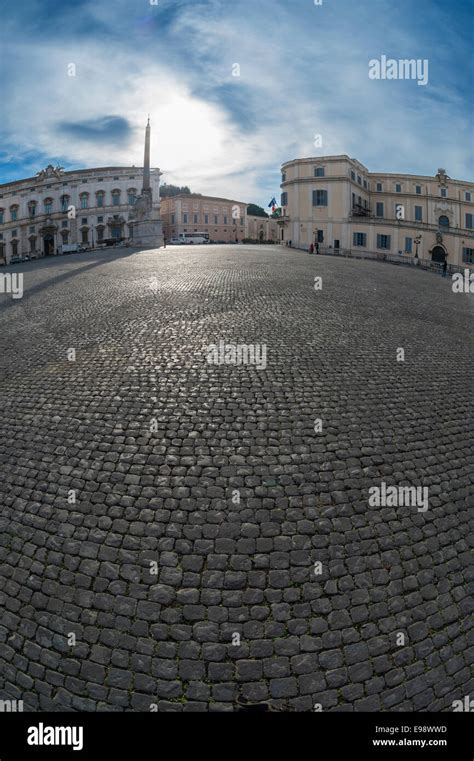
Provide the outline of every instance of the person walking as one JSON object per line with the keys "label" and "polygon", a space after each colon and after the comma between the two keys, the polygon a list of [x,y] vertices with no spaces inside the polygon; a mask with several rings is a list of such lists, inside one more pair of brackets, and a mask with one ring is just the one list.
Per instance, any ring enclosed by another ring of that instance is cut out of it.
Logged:
{"label": "person walking", "polygon": [[447,261],[445,258],[443,265],[442,272],[442,276],[443,278],[446,277],[447,271]]}
{"label": "person walking", "polygon": [[311,243],[309,249],[309,253],[310,255],[314,254],[314,245],[315,244]]}

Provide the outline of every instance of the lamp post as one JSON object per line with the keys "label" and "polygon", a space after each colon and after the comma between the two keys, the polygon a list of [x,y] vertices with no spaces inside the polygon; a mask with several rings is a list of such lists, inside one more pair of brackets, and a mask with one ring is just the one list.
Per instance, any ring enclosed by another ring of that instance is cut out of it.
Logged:
{"label": "lamp post", "polygon": [[422,235],[420,234],[414,239],[416,249],[415,252],[415,262],[417,266],[419,266],[418,249],[422,239]]}
{"label": "lamp post", "polygon": [[418,248],[421,243],[422,237],[422,236],[420,233],[414,240],[415,245],[416,249],[415,254],[415,258],[418,259]]}

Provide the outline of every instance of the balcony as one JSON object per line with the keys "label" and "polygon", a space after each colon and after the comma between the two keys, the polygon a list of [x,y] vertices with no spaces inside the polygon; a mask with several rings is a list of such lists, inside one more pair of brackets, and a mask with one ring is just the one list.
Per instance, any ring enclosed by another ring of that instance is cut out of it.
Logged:
{"label": "balcony", "polygon": [[351,214],[352,217],[370,217],[372,214],[372,210],[368,207],[363,206],[359,204],[353,204]]}

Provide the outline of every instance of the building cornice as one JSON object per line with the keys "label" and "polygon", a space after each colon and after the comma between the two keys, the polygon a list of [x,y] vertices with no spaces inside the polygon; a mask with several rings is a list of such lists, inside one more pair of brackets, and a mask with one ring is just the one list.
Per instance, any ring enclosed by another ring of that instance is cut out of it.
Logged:
{"label": "building cornice", "polygon": [[[21,187],[24,185],[32,186],[30,185],[38,186],[46,184],[51,185],[59,185],[75,176],[79,176],[90,175],[91,177],[95,174],[100,177],[103,174],[118,172],[123,172],[141,174],[143,173],[143,167],[131,166],[133,167],[95,167],[87,169],[81,169],[64,171],[59,178],[55,176],[41,179],[36,176],[31,177],[0,184],[0,194],[5,190]],[[151,170],[154,173],[160,172],[160,168],[156,167]]]}
{"label": "building cornice", "polygon": [[223,202],[231,204],[238,204],[244,206],[250,205],[246,202],[231,199],[218,197],[213,197],[197,194],[180,194],[178,195],[161,197],[161,203],[178,200],[197,200],[213,202]]}
{"label": "building cornice", "polygon": [[[420,200],[436,200],[447,203],[469,204],[473,203],[463,199],[447,197],[429,194],[418,194],[411,192],[403,191],[399,193],[394,190],[386,190],[378,191],[374,189],[365,188],[346,175],[341,175],[337,176],[315,177],[303,177],[286,180],[279,185],[283,189],[294,185],[322,183],[322,185],[335,182],[346,182],[363,193],[370,195],[373,199],[386,197],[403,198],[412,198]],[[457,182],[461,189],[465,189],[470,183],[465,183]],[[474,182],[472,188],[474,193]]]}
{"label": "building cornice", "polygon": [[[436,176],[416,175],[403,173],[379,172],[371,172],[360,162],[356,159],[351,158],[345,154],[337,155],[313,157],[309,157],[291,160],[282,164],[282,173],[289,167],[301,164],[316,164],[320,165],[326,162],[332,162],[345,161],[358,166],[366,173],[368,179],[380,180],[384,178],[419,181],[430,182],[439,182]],[[463,186],[474,188],[474,182],[460,179],[447,178],[446,182]],[[317,179],[321,180],[327,178],[300,178],[313,180]],[[350,179],[343,175],[344,179]]]}

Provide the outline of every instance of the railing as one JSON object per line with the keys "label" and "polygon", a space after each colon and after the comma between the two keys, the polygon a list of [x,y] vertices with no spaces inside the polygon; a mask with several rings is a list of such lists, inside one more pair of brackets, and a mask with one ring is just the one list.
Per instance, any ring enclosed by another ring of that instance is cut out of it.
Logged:
{"label": "railing", "polygon": [[372,213],[372,210],[368,207],[363,206],[358,204],[354,204],[352,208],[351,216],[364,217],[370,217]]}
{"label": "railing", "polygon": [[[332,256],[338,256],[346,258],[359,259],[366,259],[389,263],[404,266],[415,266],[419,268],[436,272],[441,272],[443,264],[429,259],[421,259],[413,256],[386,254],[382,252],[377,252],[353,249],[342,249],[324,248],[319,246],[319,255]],[[457,265],[447,263],[447,271],[449,274],[462,273],[469,268],[469,264]]]}

